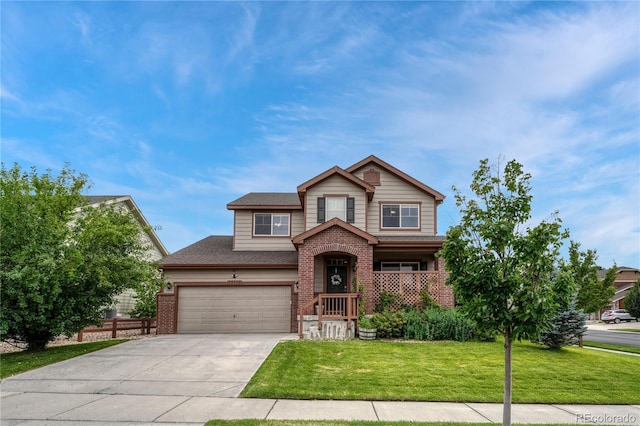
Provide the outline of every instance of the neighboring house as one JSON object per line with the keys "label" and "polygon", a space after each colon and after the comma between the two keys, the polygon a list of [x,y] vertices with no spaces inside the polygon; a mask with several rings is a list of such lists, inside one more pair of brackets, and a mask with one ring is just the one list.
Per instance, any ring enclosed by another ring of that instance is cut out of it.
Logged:
{"label": "neighboring house", "polygon": [[421,292],[426,292],[442,306],[453,306],[452,289],[444,284],[447,276],[442,259],[436,257],[444,242],[444,236],[437,236],[437,206],[443,202],[444,195],[373,155],[345,169],[336,166],[303,183],[293,193],[250,193],[228,204],[227,209],[234,211],[234,236],[210,236],[163,259],[161,266],[168,286],[158,297],[158,333],[267,332],[297,332],[299,313],[312,318],[317,313],[337,319],[355,319],[358,293],[355,282],[364,289],[364,306],[367,313],[372,313],[382,291],[399,293],[407,304],[418,304]]}
{"label": "neighboring house", "polygon": [[[615,282],[614,280],[615,293],[609,305],[600,312],[601,313],[605,310],[625,309],[624,300],[637,280],[640,279],[640,269],[621,266],[623,267],[618,267]],[[606,270],[599,271],[599,276],[602,280],[606,274]]]}
{"label": "neighboring house", "polygon": [[[168,256],[169,253],[130,195],[113,195],[111,196],[88,196],[89,205],[96,207],[103,205],[115,205],[134,215],[134,216],[140,224],[140,238],[149,248],[147,252],[147,260],[154,262],[158,262],[164,257]],[[118,316],[128,316],[135,304],[134,291],[129,289],[116,297],[116,303],[115,308]]]}

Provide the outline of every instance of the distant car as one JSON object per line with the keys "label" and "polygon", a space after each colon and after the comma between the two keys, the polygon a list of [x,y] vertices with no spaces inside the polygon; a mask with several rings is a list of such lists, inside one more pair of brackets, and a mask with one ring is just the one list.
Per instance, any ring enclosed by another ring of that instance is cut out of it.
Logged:
{"label": "distant car", "polygon": [[604,312],[601,316],[601,320],[607,323],[613,322],[618,323],[625,321],[629,322],[633,320],[638,321],[640,320],[631,316],[627,310],[621,309],[616,310],[608,310]]}

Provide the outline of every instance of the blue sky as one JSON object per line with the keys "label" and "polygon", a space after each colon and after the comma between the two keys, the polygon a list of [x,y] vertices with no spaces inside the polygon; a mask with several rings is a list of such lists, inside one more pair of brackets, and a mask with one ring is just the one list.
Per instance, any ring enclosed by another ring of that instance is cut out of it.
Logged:
{"label": "blue sky", "polygon": [[556,209],[575,241],[598,252],[600,265],[640,266],[640,2],[252,2],[1,2],[1,154],[4,164],[59,170],[65,162],[92,179],[91,195],[131,194],[170,252],[211,235],[232,235],[232,213],[225,204],[251,191],[295,192],[297,185],[335,165],[346,168],[372,153],[448,196],[439,209],[439,234],[460,219],[450,187],[467,188],[480,159],[517,159],[532,174],[534,221],[544,220]]}

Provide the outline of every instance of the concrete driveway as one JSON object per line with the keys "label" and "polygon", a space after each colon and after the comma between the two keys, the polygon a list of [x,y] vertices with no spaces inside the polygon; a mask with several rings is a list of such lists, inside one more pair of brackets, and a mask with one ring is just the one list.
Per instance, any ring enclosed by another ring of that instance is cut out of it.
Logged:
{"label": "concrete driveway", "polygon": [[136,340],[5,379],[1,383],[0,424],[5,425],[82,424],[89,421],[94,426],[102,424],[141,424],[159,422],[166,424],[202,424],[200,418],[191,419],[188,414],[188,402],[204,396],[228,405],[240,400],[226,399],[237,397],[258,368],[280,340],[297,339],[296,334],[245,334],[241,335],[168,335]]}

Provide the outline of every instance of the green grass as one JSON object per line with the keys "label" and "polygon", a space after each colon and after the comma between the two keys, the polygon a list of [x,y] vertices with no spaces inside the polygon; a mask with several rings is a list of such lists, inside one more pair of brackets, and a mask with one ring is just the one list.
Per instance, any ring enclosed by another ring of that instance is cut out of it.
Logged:
{"label": "green grass", "polygon": [[583,341],[583,345],[585,346],[604,349],[640,354],[640,347],[636,347],[621,345],[605,343],[590,341]]}
{"label": "green grass", "polygon": [[[430,342],[426,343],[342,341],[292,341],[279,344],[259,369],[242,393],[242,397],[300,399],[380,400],[437,401],[459,402],[501,402],[503,397],[504,348],[502,342]],[[640,357],[570,347],[552,351],[543,346],[524,342],[513,344],[513,403],[640,404],[640,383],[635,372],[640,371]],[[615,387],[616,393],[597,391]]]}
{"label": "green grass", "polygon": [[[249,419],[245,420],[211,420],[204,425],[207,426],[378,426],[382,423],[378,421],[313,421],[291,420],[262,420]],[[487,426],[487,423],[448,423],[438,422],[434,423],[416,422],[384,422],[394,426]],[[563,426],[560,424],[554,425],[545,425],[548,426]]]}
{"label": "green grass", "polygon": [[32,352],[34,351],[29,351],[13,352],[0,355],[0,378],[4,378],[65,360],[109,347],[129,340],[127,339],[114,339],[104,341],[48,347],[45,351]]}
{"label": "green grass", "polygon": [[621,331],[624,332],[640,332],[640,329],[638,328],[623,328],[619,329],[613,329],[609,331],[619,332]]}

